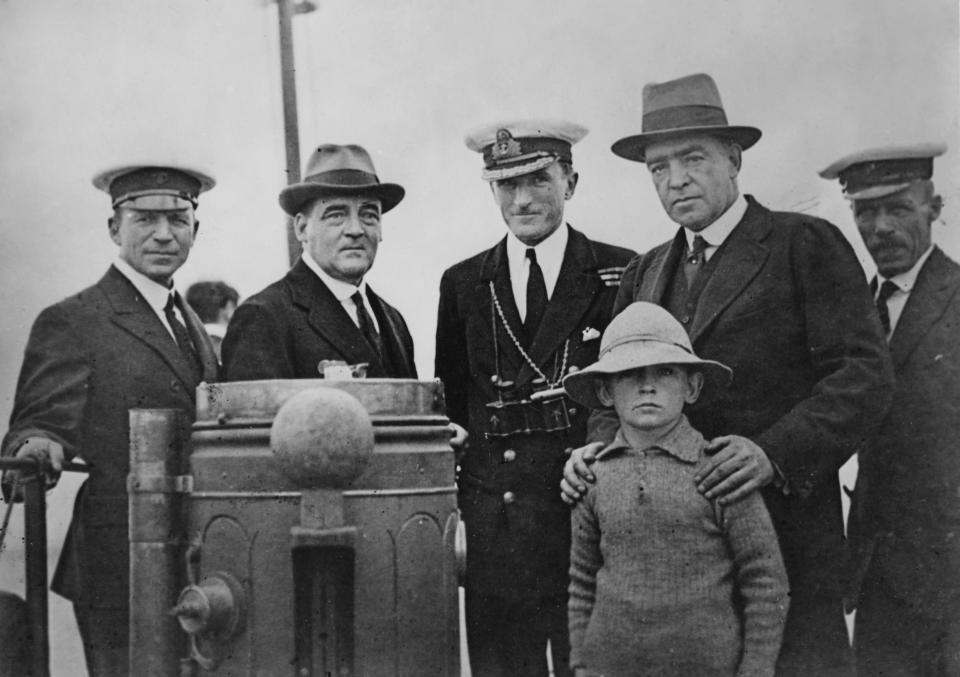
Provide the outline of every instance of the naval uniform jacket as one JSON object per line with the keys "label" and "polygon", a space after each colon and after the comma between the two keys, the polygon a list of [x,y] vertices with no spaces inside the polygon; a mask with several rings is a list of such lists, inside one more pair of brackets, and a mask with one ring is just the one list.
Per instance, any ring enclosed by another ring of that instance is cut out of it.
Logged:
{"label": "naval uniform jacket", "polygon": [[[723,395],[688,411],[689,420],[706,438],[734,434],[747,437],[759,445],[784,476],[787,489],[770,484],[763,491],[778,534],[796,608],[797,597],[828,595],[841,600],[846,559],[837,471],[872,433],[888,409],[892,387],[892,369],[886,343],[862,269],[850,245],[835,227],[823,220],[797,213],[771,212],[747,195],[748,209],[738,224],[714,254],[718,259],[685,326],[698,357],[722,362],[733,369],[733,382]],[[637,300],[665,304],[673,275],[680,265],[686,243],[683,232],[631,262],[624,274],[614,312]]]}
{"label": "naval uniform jacket", "polygon": [[[3,440],[2,455],[11,457],[28,437],[48,438],[63,445],[67,458],[81,456],[92,468],[76,500],[72,520],[52,588],[77,604],[116,610],[127,609],[129,596],[128,509],[126,482],[129,471],[129,410],[136,408],[163,408],[184,410],[190,422],[195,416],[196,372],[152,308],[123,274],[112,266],[97,284],[42,311],[32,327],[19,378],[9,431]],[[202,380],[216,381],[217,361],[200,319],[183,303],[184,320],[203,362]]]}
{"label": "naval uniform jacket", "polygon": [[321,377],[318,366],[321,360],[341,360],[349,364],[368,363],[367,376],[373,378],[417,378],[412,339],[400,313],[368,288],[367,298],[376,317],[385,352],[383,357],[377,355],[341,304],[318,276],[300,259],[284,277],[248,299],[237,309],[230,321],[222,346],[224,381]]}
{"label": "naval uniform jacket", "polygon": [[[526,599],[566,593],[570,549],[569,508],[561,501],[559,488],[566,449],[583,444],[588,410],[568,400],[571,427],[563,433],[539,433],[487,439],[489,413],[485,405],[498,399],[490,377],[496,374],[524,389],[538,376],[524,359],[497,317],[490,290],[491,281],[505,317],[514,334],[522,337],[522,324],[513,297],[504,238],[497,245],[446,270],[441,280],[436,349],[436,375],[444,384],[448,416],[471,434],[459,474],[459,504],[467,529],[467,585],[483,594]],[[602,333],[609,321],[617,286],[606,286],[597,270],[624,266],[634,253],[629,250],[593,241],[571,228],[556,286],[527,354],[551,380],[560,380],[562,367],[584,367],[596,360]]]}
{"label": "naval uniform jacket", "polygon": [[930,618],[960,620],[960,266],[936,248],[921,269],[889,342],[897,380],[890,412],[859,457],[859,471],[851,512],[850,532],[858,572],[879,578],[887,593],[914,607],[918,613]]}

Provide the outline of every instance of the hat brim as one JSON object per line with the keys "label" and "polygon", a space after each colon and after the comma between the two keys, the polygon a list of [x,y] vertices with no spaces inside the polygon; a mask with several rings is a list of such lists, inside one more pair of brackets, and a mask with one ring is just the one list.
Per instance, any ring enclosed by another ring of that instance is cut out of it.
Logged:
{"label": "hat brim", "polygon": [[304,182],[287,186],[279,193],[279,202],[281,207],[287,214],[294,216],[301,211],[306,203],[320,197],[339,195],[367,195],[378,198],[381,203],[381,213],[386,213],[395,207],[405,196],[405,189],[398,184],[382,183],[363,185],[353,185],[347,186]]}
{"label": "hat brim", "polygon": [[876,199],[897,193],[911,186],[911,182],[894,184],[871,186],[860,191],[849,193],[844,192],[843,197],[850,201],[855,201]]}
{"label": "hat brim", "polygon": [[206,173],[198,170],[173,164],[155,163],[143,163],[134,165],[128,165],[110,168],[95,175],[92,182],[95,187],[109,193],[111,184],[116,178],[132,172],[152,167],[160,169],[171,169],[192,177],[200,183],[200,193],[207,191],[215,186],[215,180]]}
{"label": "hat brim", "polygon": [[732,382],[732,369],[719,362],[701,359],[671,344],[649,341],[644,341],[643,348],[638,349],[635,343],[612,349],[596,362],[579,371],[567,375],[563,380],[563,387],[572,398],[578,402],[595,409],[608,409],[597,397],[597,386],[600,380],[609,375],[660,364],[680,364],[705,372],[704,385],[697,402],[701,403],[713,400],[718,395]]}
{"label": "hat brim", "polygon": [[628,160],[644,163],[646,147],[653,143],[672,140],[678,137],[700,135],[713,136],[732,140],[738,143],[743,150],[750,148],[761,138],[762,132],[757,128],[745,126],[696,126],[692,127],[677,128],[629,136],[618,140],[611,147],[613,153]]}

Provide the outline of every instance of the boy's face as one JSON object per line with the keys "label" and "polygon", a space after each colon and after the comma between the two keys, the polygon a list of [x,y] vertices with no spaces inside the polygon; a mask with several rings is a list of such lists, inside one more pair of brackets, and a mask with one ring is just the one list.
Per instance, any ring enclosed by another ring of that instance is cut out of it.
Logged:
{"label": "boy's face", "polygon": [[703,385],[703,375],[699,371],[689,370],[683,366],[672,364],[659,364],[610,375],[598,387],[598,398],[605,406],[613,406],[620,420],[621,424],[645,433],[667,432],[681,416],[685,405],[692,404],[697,400]]}

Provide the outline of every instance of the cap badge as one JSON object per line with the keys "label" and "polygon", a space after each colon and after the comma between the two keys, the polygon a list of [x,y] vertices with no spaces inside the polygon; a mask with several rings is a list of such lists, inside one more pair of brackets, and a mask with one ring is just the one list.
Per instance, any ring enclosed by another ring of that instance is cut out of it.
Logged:
{"label": "cap badge", "polygon": [[160,185],[164,184],[168,181],[169,177],[168,173],[163,171],[158,171],[153,176],[153,180],[155,184]]}
{"label": "cap badge", "polygon": [[515,140],[507,129],[502,128],[497,130],[496,135],[496,140],[492,147],[491,154],[495,162],[520,156],[522,152],[520,143]]}

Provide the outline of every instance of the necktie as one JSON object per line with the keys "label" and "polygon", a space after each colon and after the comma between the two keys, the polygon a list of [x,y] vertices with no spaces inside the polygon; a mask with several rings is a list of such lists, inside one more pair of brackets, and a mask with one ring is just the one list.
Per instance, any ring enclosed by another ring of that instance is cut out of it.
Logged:
{"label": "necktie", "polygon": [[708,245],[704,238],[697,234],[694,239],[692,251],[685,258],[683,266],[688,290],[692,289],[697,276],[702,269],[706,261],[705,252]]}
{"label": "necktie", "polygon": [[543,317],[548,301],[547,292],[542,270],[537,261],[536,253],[533,248],[528,248],[525,253],[529,261],[529,266],[526,295],[526,314],[524,322],[524,329],[528,344],[532,342]]}
{"label": "necktie", "polygon": [[882,325],[886,334],[889,334],[891,330],[891,324],[887,302],[894,292],[898,290],[898,286],[890,280],[885,280],[880,287],[879,293],[876,299],[876,305]]}
{"label": "necktie", "polygon": [[164,307],[164,316],[173,332],[175,340],[181,352],[197,373],[198,377],[202,370],[199,358],[190,339],[189,333],[184,325],[179,319],[173,309],[177,303],[177,295],[175,291],[168,297],[168,301]]}
{"label": "necktie", "polygon": [[358,327],[366,340],[379,358],[383,358],[383,348],[381,338],[374,325],[373,321],[366,308],[359,290],[350,297],[356,306]]}

